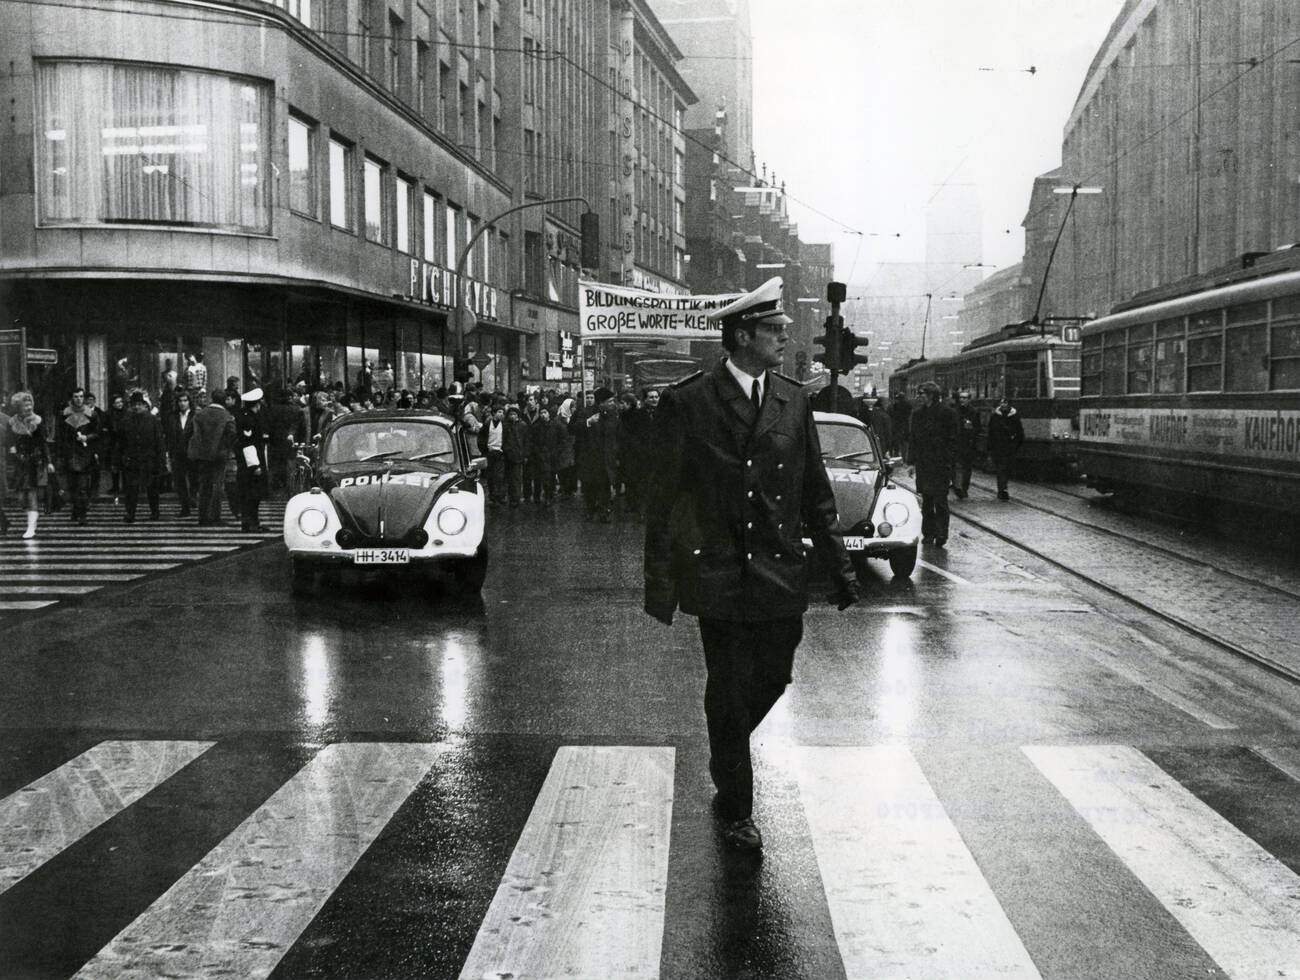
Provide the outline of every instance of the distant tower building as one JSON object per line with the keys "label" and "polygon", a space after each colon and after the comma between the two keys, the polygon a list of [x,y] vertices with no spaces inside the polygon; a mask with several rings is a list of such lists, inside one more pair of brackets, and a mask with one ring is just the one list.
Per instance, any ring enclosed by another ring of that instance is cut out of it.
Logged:
{"label": "distant tower building", "polygon": [[728,116],[727,143],[723,152],[736,164],[749,167],[753,150],[753,103],[752,42],[748,0],[651,0],[651,5],[660,23],[672,36],[684,56],[677,68],[699,101],[687,110],[686,129],[713,128],[715,109],[724,105]]}

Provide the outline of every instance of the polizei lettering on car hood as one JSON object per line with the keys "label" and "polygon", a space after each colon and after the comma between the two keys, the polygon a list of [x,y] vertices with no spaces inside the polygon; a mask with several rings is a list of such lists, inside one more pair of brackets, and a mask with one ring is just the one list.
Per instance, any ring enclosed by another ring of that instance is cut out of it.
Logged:
{"label": "polizei lettering on car hood", "polygon": [[440,473],[422,470],[388,470],[376,472],[349,472],[345,475],[335,473],[328,490],[343,525],[367,540],[398,540],[409,531],[423,526],[438,497],[464,484],[464,477],[458,473]]}

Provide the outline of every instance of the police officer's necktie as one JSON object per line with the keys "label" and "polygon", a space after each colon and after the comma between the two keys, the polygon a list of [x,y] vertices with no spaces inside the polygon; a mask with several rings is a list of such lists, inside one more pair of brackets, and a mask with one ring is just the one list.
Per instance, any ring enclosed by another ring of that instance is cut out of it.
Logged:
{"label": "police officer's necktie", "polygon": [[762,400],[759,381],[755,379],[752,384],[751,399],[756,415],[756,416],[761,412]]}

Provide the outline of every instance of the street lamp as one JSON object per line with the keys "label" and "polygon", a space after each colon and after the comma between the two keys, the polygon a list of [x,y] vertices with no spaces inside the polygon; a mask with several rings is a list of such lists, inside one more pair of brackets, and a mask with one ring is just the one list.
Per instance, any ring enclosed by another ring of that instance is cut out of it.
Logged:
{"label": "street lamp", "polygon": [[1081,194],[1102,194],[1102,187],[1087,187],[1077,184],[1066,187],[1053,187],[1053,194],[1069,194],[1070,198],[1053,243],[1043,274],[1034,312],[1029,323],[1040,326],[1040,337],[1045,333],[1045,326],[1040,320],[1041,307],[1052,263],[1076,198]]}
{"label": "street lamp", "polygon": [[587,199],[578,195],[559,198],[526,202],[507,209],[482,223],[466,243],[457,258],[454,277],[456,291],[455,328],[457,346],[456,361],[456,373],[467,372],[465,364],[465,345],[464,314],[466,307],[467,294],[463,283],[464,269],[468,257],[480,236],[499,221],[512,214],[529,208],[566,203],[581,203],[587,208],[583,218],[583,253],[586,257],[589,251],[598,259],[598,243],[595,239],[598,234],[594,220],[590,226],[592,241],[588,244],[587,228],[587,215],[596,216]]}

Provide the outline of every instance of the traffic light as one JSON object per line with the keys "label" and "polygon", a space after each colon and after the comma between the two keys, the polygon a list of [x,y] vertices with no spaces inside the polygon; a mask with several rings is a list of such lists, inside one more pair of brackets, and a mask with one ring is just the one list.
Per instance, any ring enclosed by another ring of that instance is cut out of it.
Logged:
{"label": "traffic light", "polygon": [[813,338],[815,347],[821,348],[814,353],[814,360],[821,363],[832,372],[840,372],[840,366],[842,317],[836,316],[827,316],[825,323],[825,333]]}
{"label": "traffic light", "polygon": [[599,269],[601,265],[599,225],[599,214],[594,211],[587,211],[580,216],[581,250],[581,266],[590,269]]}
{"label": "traffic light", "polygon": [[847,374],[858,364],[867,364],[869,359],[865,350],[861,352],[856,351],[858,347],[866,347],[869,343],[868,338],[855,336],[850,330],[845,329],[841,331],[838,361],[840,371]]}

